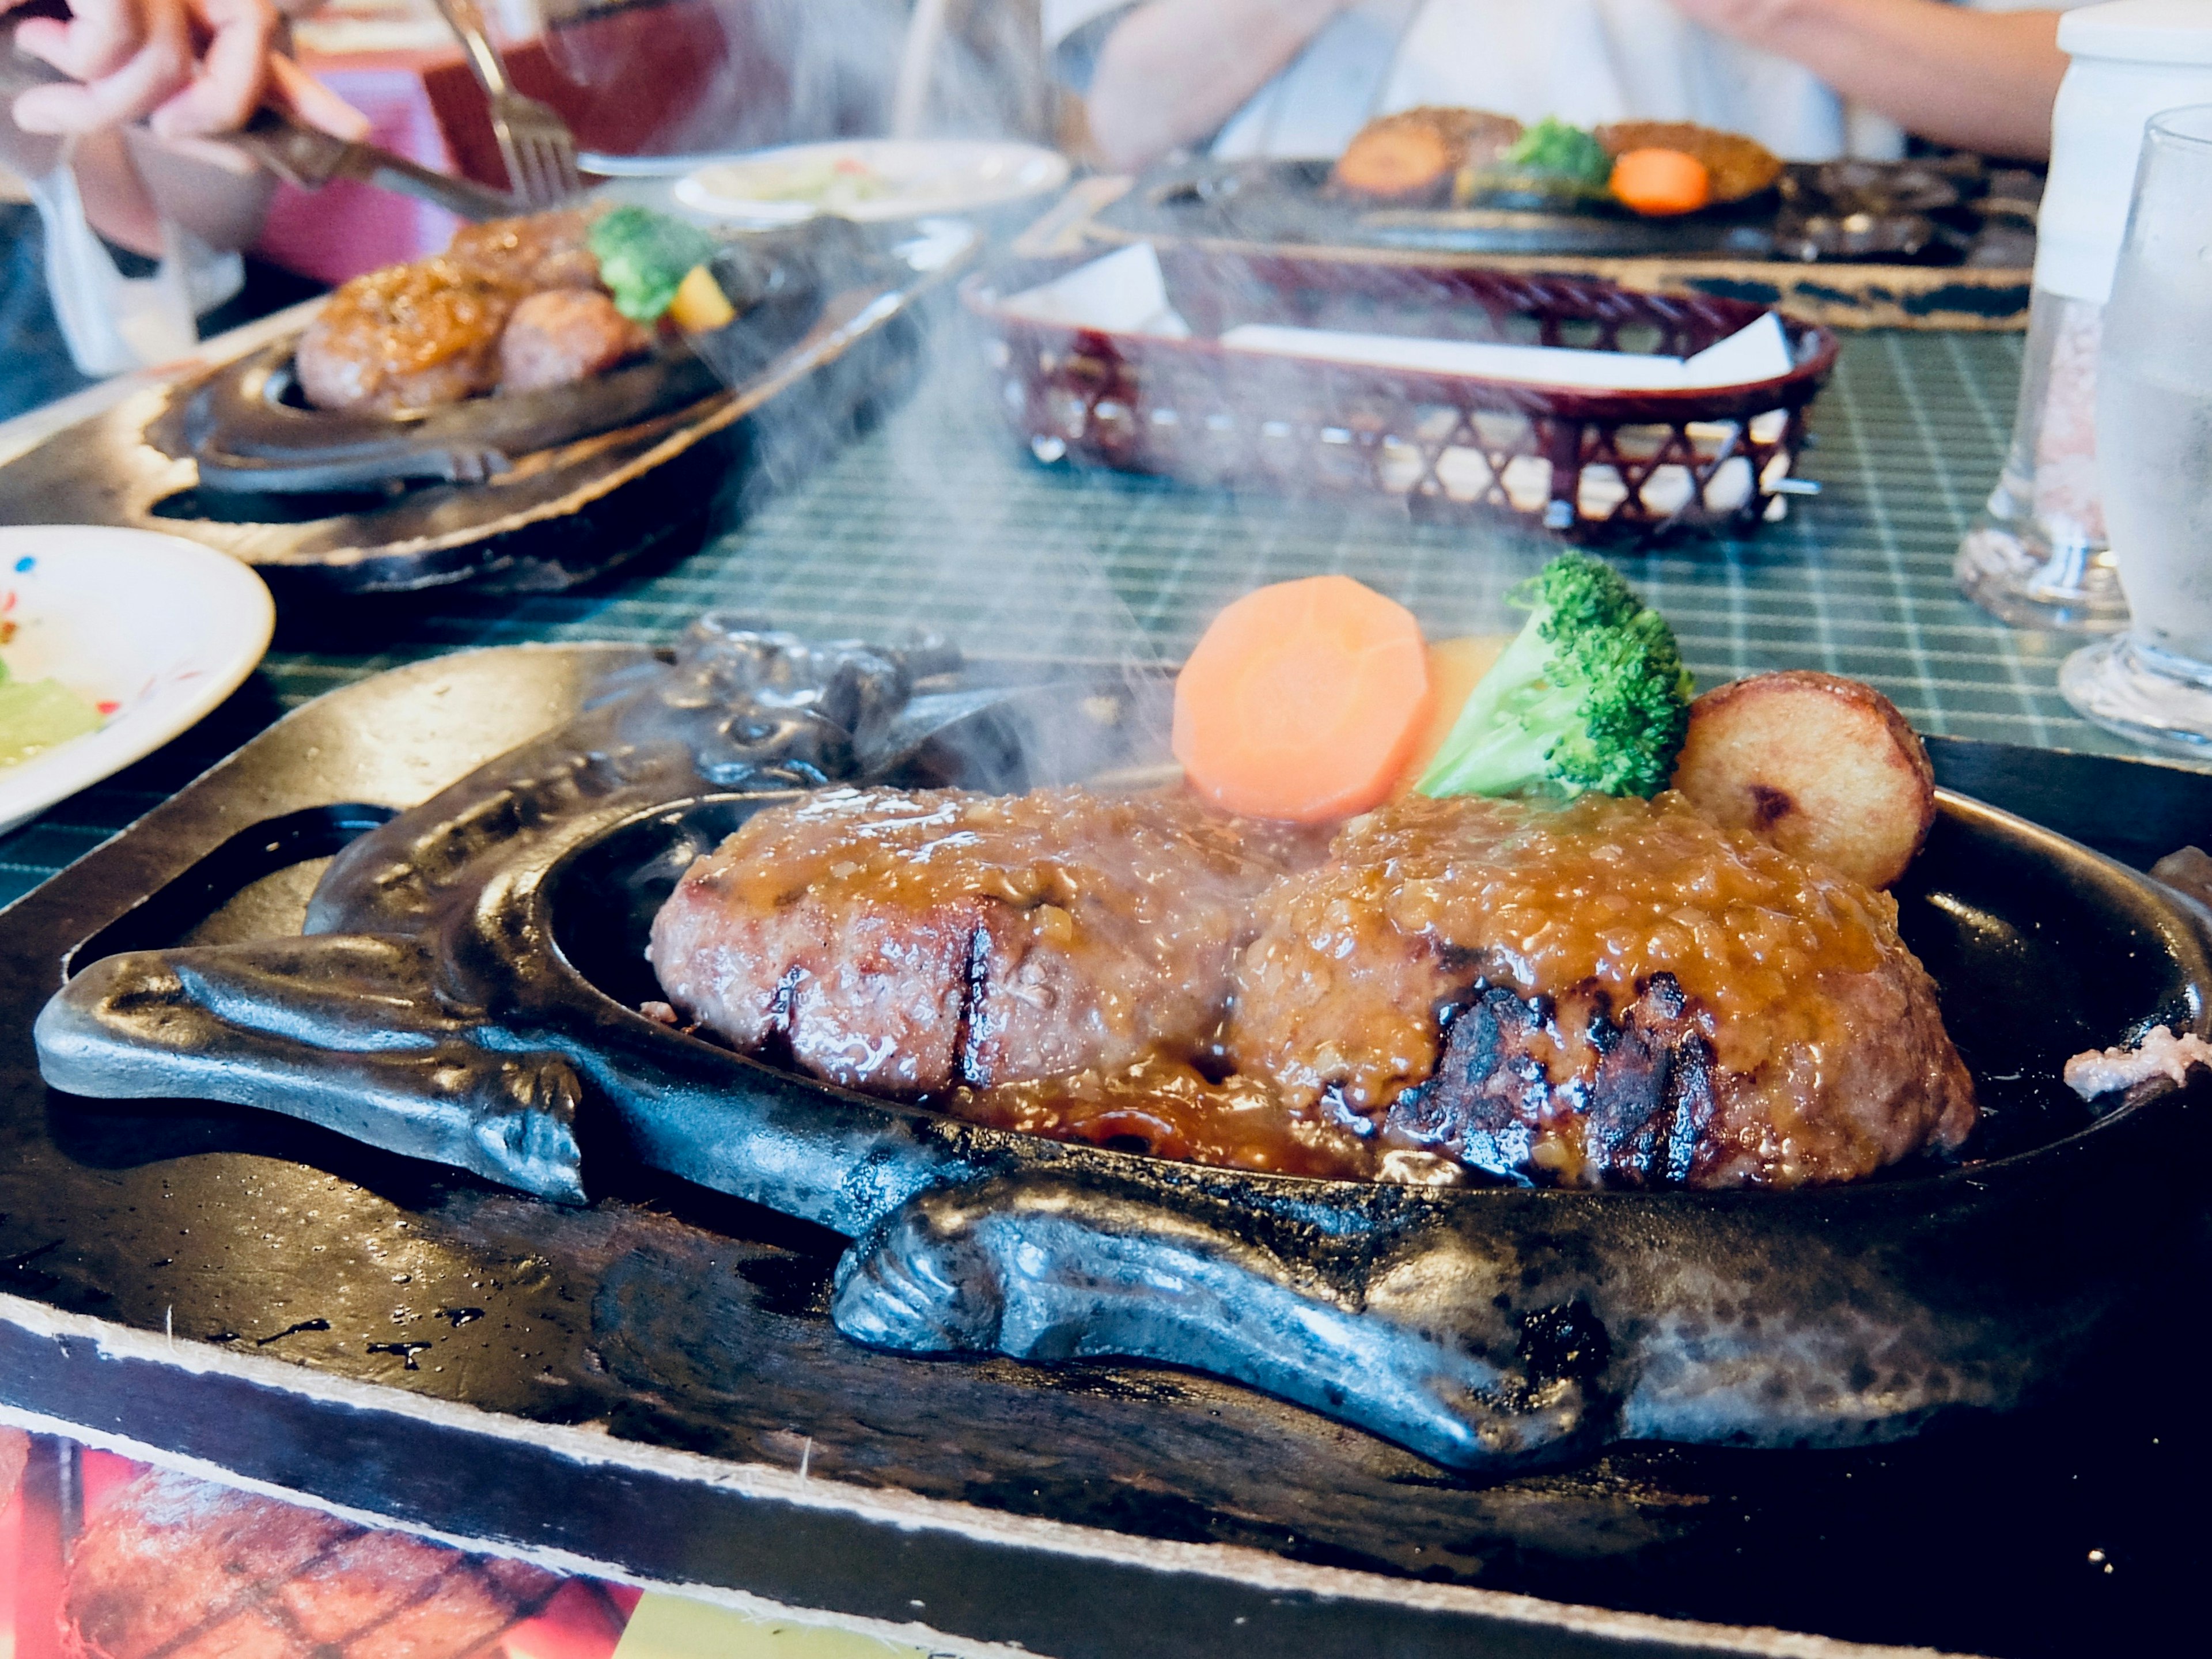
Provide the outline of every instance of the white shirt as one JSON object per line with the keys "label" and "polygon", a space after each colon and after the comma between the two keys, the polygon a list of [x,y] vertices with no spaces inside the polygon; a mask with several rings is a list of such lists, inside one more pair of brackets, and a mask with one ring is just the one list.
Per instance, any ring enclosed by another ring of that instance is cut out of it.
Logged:
{"label": "white shirt", "polygon": [[[1892,122],[1847,106],[1804,67],[1688,22],[1665,0],[1366,0],[1324,25],[1300,55],[1227,121],[1212,146],[1219,155],[1334,156],[1373,117],[1427,104],[1494,110],[1530,122],[1551,114],[1586,127],[1622,118],[1690,120],[1753,137],[1788,160],[1825,160],[1844,155],[1884,157],[1900,154],[1904,136]],[[1044,0],[1043,20],[1048,46],[1128,0]],[[2089,0],[1965,0],[1984,9],[2065,9]]]}

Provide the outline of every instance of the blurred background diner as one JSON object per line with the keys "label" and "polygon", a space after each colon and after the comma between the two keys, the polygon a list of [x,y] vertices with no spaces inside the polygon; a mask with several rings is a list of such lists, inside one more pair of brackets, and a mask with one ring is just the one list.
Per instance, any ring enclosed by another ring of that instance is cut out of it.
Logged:
{"label": "blurred background diner", "polygon": [[[27,0],[9,9],[8,27],[22,29],[6,87],[13,110],[0,128],[2,415],[21,411],[123,365],[130,348],[103,337],[75,367],[49,300],[51,226],[80,216],[100,238],[122,282],[149,285],[167,247],[194,312],[218,331],[365,270],[442,249],[458,221],[443,209],[344,179],[313,191],[278,181],[206,135],[238,125],[264,98],[341,137],[362,139],[427,167],[501,186],[505,181],[487,107],[453,30],[431,0],[228,0],[190,12],[182,0],[87,0],[74,25],[60,0]],[[605,5],[513,0],[487,9],[486,21],[520,89],[556,108],[586,150],[614,158],[724,152],[886,131],[907,76],[909,131],[1048,137],[1055,107],[1030,0],[908,8],[899,0],[664,0]],[[74,201],[49,198],[43,237],[32,204],[40,179],[53,177],[65,136]],[[110,281],[88,243],[73,249],[77,280]],[[121,287],[94,311],[155,300]]]}
{"label": "blurred background diner", "polygon": [[[596,6],[585,0],[502,0],[487,16],[518,88],[557,110],[586,153],[614,158],[735,152],[782,143],[890,131],[1054,140],[1107,169],[1145,167],[1174,153],[1328,157],[1374,117],[1418,106],[1462,106],[1591,125],[1625,118],[1690,120],[1753,137],[1790,161],[1900,155],[1907,136],[2001,156],[2039,156],[2063,59],[2054,42],[2058,7],[1987,0],[1571,0],[1541,7],[1487,0],[670,0]],[[319,125],[477,180],[502,182],[484,100],[433,0],[227,0],[196,25],[198,65],[91,40],[82,22],[64,52],[60,0],[15,6],[24,53],[94,79],[100,96],[56,87],[24,91],[1,149],[9,278],[0,307],[11,367],[6,406],[19,410],[73,382],[41,312],[40,247],[24,206],[68,130],[83,211],[131,274],[144,277],[171,224],[200,314],[238,295],[242,249],[257,279],[246,301],[218,313],[228,323],[322,283],[442,247],[454,221],[439,209],[343,179],[316,193],[279,184],[193,137],[243,118],[265,85]],[[113,15],[116,40],[185,9],[181,0],[86,0],[88,16]],[[273,42],[275,70],[248,70]]]}
{"label": "blurred background diner", "polygon": [[1791,161],[1899,155],[1905,134],[1993,154],[2034,157],[2048,151],[2050,110],[2064,64],[2055,40],[2059,6],[2009,0],[1564,0],[1541,6],[1492,0],[1045,0],[1045,32],[1068,81],[1085,94],[1092,132],[1103,154],[1119,166],[1143,166],[1176,148],[1203,143],[1221,155],[1334,155],[1372,117],[1419,106],[1455,106],[1501,112],[1532,122],[1549,114],[1585,125],[1630,118],[1690,120],[1749,135]]}

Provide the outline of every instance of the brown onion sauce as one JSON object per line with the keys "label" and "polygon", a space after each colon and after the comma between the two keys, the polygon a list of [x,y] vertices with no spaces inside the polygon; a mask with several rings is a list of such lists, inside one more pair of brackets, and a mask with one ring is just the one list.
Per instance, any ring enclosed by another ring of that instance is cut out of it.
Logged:
{"label": "brown onion sauce", "polygon": [[[1439,1007],[1404,995],[1408,960],[1453,981],[1440,1003],[1462,994],[1476,977],[1529,997],[1555,996],[1595,981],[1627,1001],[1653,974],[1671,973],[1700,1009],[1723,1066],[1751,1070],[1783,1043],[1825,1041],[1823,1000],[1811,992],[1822,973],[1869,971],[1896,945],[1894,901],[1702,818],[1671,792],[1653,800],[1587,796],[1569,805],[1406,797],[1340,827],[1322,862],[1312,836],[1192,811],[1175,825],[1232,869],[1255,855],[1293,872],[1267,892],[1238,964],[1240,987],[1266,974],[1304,975],[1336,1021],[1327,1051],[1396,1053],[1400,1076],[1364,1078],[1355,1058],[1323,1086],[1302,1087],[1282,1068],[1260,1066],[1259,1039],[1237,1031],[1235,1004],[1203,1053],[1155,1052],[1128,1067],[953,1091],[921,1102],[980,1124],[1208,1164],[1322,1177],[1373,1179],[1384,1164],[1373,1127],[1396,1093],[1434,1069]],[[952,808],[920,797],[855,830],[857,799],[831,800],[784,817],[775,854],[753,865],[764,902],[814,885],[865,890],[872,902],[921,906],[955,888],[988,894],[1062,927],[1071,925],[1064,889],[1091,855],[1055,837],[1055,791]],[[1584,1059],[1571,1043],[1549,1060],[1564,1073]],[[1240,1035],[1252,1070],[1234,1069]]]}
{"label": "brown onion sauce", "polygon": [[[1656,974],[1671,973],[1687,996],[1712,1011],[1723,1065],[1749,1071],[1778,1044],[1796,1040],[1807,1010],[1803,989],[1824,974],[1872,972],[1897,937],[1894,899],[1765,844],[1747,831],[1721,829],[1699,816],[1683,796],[1669,791],[1651,801],[1588,795],[1559,809],[1491,800],[1435,801],[1415,796],[1347,825],[1333,849],[1335,863],[1358,868],[1358,880],[1395,931],[1485,951],[1522,995],[1555,995],[1593,978],[1625,1001]],[[1329,920],[1310,906],[1305,914],[1323,931]]]}
{"label": "brown onion sauce", "polygon": [[1376,1151],[1358,1131],[1321,1109],[1291,1107],[1263,1080],[1232,1073],[1213,1079],[1188,1062],[1158,1054],[1110,1075],[1091,1070],[1072,1076],[957,1091],[939,1105],[955,1115],[1000,1128],[1222,1167],[1339,1179],[1372,1179]]}
{"label": "brown onion sauce", "polygon": [[1079,789],[1041,789],[1011,796],[970,795],[962,792],[842,788],[821,790],[798,805],[752,818],[732,838],[746,855],[742,866],[716,878],[756,908],[787,904],[802,893],[832,901],[846,896],[874,906],[925,910],[954,895],[990,897],[1026,912],[1066,912],[1090,890],[1116,882],[1159,894],[1167,908],[1190,896],[1189,854],[1196,854],[1202,887],[1235,892],[1249,878],[1316,863],[1327,849],[1326,831],[1220,815],[1181,788],[1153,796],[1111,796]]}
{"label": "brown onion sauce", "polygon": [[[1833,999],[1818,994],[1824,976],[1872,972],[1899,944],[1893,900],[1702,817],[1672,791],[1650,801],[1588,795],[1564,806],[1476,799],[1406,798],[1345,824],[1325,865],[1289,878],[1262,896],[1260,933],[1241,958],[1238,988],[1246,1012],[1231,1034],[1240,1066],[1271,1078],[1295,1101],[1337,1088],[1361,1111],[1376,1113],[1433,1069],[1439,1042],[1432,1003],[1465,989],[1478,972],[1447,973],[1451,957],[1525,998],[1554,998],[1593,984],[1621,1007],[1657,974],[1671,974],[1695,1008],[1723,1068],[1748,1074],[1781,1050],[1842,1042]],[[1559,1082],[1588,1057],[1577,1051],[1547,1056]]]}
{"label": "brown onion sauce", "polygon": [[[1784,1046],[1839,1041],[1827,1000],[1812,993],[1824,974],[1869,972],[1896,940],[1893,900],[1702,817],[1671,792],[1654,800],[1588,796],[1569,805],[1408,797],[1346,823],[1333,840],[1329,860],[1270,890],[1272,936],[1293,941],[1291,963],[1265,960],[1267,934],[1247,947],[1239,983],[1273,970],[1322,976],[1322,996],[1354,1028],[1331,1027],[1329,1052],[1420,1053],[1426,1068],[1391,1083],[1362,1076],[1356,1058],[1314,1089],[1228,1069],[1235,1012],[1208,1054],[1157,1055],[1114,1075],[1094,1073],[957,1092],[941,1104],[960,1116],[1024,1133],[1084,1140],[1208,1164],[1339,1178],[1373,1178],[1380,1160],[1372,1126],[1400,1088],[1432,1070],[1439,1039],[1437,1007],[1408,1005],[1381,960],[1415,946],[1427,960],[1480,959],[1481,977],[1528,997],[1553,997],[1595,981],[1625,1004],[1656,974],[1671,973],[1698,1010],[1723,1066],[1750,1072]],[[1575,1042],[1545,1057],[1563,1076],[1589,1059]]]}

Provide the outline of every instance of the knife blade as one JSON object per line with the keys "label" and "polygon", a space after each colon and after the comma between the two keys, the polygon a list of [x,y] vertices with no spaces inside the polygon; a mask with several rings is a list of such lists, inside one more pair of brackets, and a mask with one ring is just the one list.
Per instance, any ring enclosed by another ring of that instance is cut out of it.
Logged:
{"label": "knife blade", "polygon": [[474,222],[512,216],[525,210],[507,193],[431,169],[376,146],[341,139],[265,106],[257,111],[242,129],[222,138],[247,153],[282,179],[304,189],[318,190],[335,179],[349,179],[433,204]]}

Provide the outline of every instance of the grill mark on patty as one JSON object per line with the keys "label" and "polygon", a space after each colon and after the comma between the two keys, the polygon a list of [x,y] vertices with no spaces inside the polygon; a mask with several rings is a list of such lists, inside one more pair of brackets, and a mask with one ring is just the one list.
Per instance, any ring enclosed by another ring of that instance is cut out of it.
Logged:
{"label": "grill mark on patty", "polygon": [[768,1030],[770,1034],[788,1041],[793,1029],[793,1003],[798,988],[805,977],[805,970],[796,963],[788,968],[776,982],[772,994],[769,1010]]}
{"label": "grill mark on patty", "polygon": [[1671,1127],[1666,1140],[1665,1181],[1673,1185],[1686,1182],[1692,1170],[1696,1152],[1715,1109],[1714,1058],[1710,1044],[1700,1036],[1693,1036],[1678,1045],[1670,1084]]}
{"label": "grill mark on patty", "polygon": [[[1438,1011],[1444,1044],[1428,1080],[1401,1095],[1387,1114],[1387,1138],[1399,1144],[1444,1152],[1485,1174],[1510,1181],[1573,1176],[1571,1169],[1553,1167],[1560,1153],[1601,1174],[1603,1184],[1629,1187],[1685,1184],[1690,1178],[1716,1107],[1716,1063],[1711,1046],[1691,1017],[1691,1004],[1672,975],[1661,974],[1642,985],[1635,1002],[1616,1014],[1603,987],[1585,984],[1558,1000],[1478,982]],[[1597,1063],[1555,1085],[1542,1049],[1571,1048],[1578,1040],[1589,1047]],[[1553,1146],[1552,1160],[1534,1157],[1545,1142]]]}
{"label": "grill mark on patty", "polygon": [[992,1036],[990,1016],[981,1005],[988,990],[992,943],[988,924],[979,921],[970,933],[965,960],[962,996],[957,1019],[953,1048],[957,1080],[969,1087],[988,1087],[992,1080],[980,1048]]}
{"label": "grill mark on patty", "polygon": [[1593,1041],[1601,1024],[1611,1034],[1588,1095],[1584,1153],[1615,1185],[1682,1185],[1692,1172],[1696,1152],[1715,1106],[1715,1060],[1710,1042],[1687,1018],[1690,1003],[1672,975],[1659,974],[1638,986],[1638,999],[1616,1020],[1604,990],[1591,987]]}

